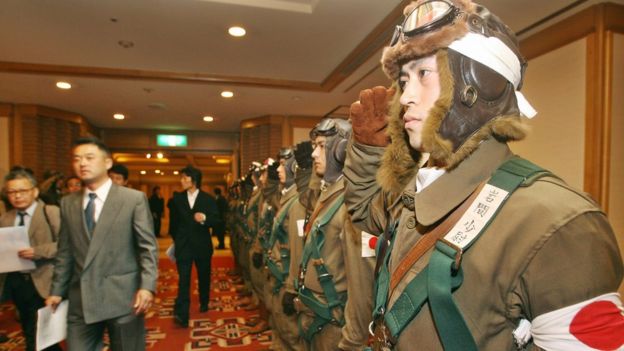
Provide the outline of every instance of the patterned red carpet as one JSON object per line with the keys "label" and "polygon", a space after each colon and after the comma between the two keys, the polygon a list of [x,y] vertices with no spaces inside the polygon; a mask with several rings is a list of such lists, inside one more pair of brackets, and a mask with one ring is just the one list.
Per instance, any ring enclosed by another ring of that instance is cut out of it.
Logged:
{"label": "patterned red carpet", "polygon": [[[233,259],[229,250],[220,250],[213,256],[210,310],[206,313],[199,313],[198,293],[195,278],[192,290],[190,324],[189,328],[178,327],[173,322],[173,307],[177,289],[177,276],[175,265],[161,254],[159,284],[155,304],[146,316],[147,340],[147,349],[153,351],[217,351],[221,350],[242,351],[267,349],[271,343],[271,335],[270,331],[255,335],[248,333],[250,328],[245,325],[247,321],[257,318],[257,311],[244,311],[235,304],[239,299],[232,284],[232,278],[225,273],[233,266]],[[0,333],[8,334],[10,338],[8,342],[0,344],[0,351],[24,351],[24,340],[15,313],[13,304],[3,302],[0,306]],[[170,240],[160,238],[161,252],[169,245]]]}

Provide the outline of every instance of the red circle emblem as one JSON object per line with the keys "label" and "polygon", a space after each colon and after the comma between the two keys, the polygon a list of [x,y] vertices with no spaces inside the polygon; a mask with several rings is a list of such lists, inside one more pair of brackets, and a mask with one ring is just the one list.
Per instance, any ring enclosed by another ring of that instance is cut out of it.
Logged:
{"label": "red circle emblem", "polygon": [[596,301],[582,308],[574,317],[569,328],[570,333],[580,341],[585,344],[593,348],[601,350],[615,350],[624,344],[624,316],[618,307],[613,303],[609,301]]}
{"label": "red circle emblem", "polygon": [[368,244],[370,248],[374,250],[376,247],[378,239],[376,236],[372,236],[369,240]]}

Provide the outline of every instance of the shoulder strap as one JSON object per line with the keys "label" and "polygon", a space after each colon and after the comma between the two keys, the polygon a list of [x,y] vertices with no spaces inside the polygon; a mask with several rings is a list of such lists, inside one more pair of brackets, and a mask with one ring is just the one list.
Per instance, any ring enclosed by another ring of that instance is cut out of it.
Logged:
{"label": "shoulder strap", "polygon": [[519,157],[513,157],[500,166],[480,191],[474,191],[477,195],[473,201],[467,201],[470,205],[461,217],[442,239],[438,239],[427,267],[410,282],[389,311],[382,317],[392,337],[396,338],[407,325],[418,313],[424,303],[428,300],[434,322],[445,350],[477,350],[476,344],[466,324],[460,311],[453,301],[452,292],[460,287],[463,280],[463,273],[460,266],[461,256],[478,239],[513,192],[520,186],[528,186],[541,176],[552,175],[549,172]]}
{"label": "shoulder strap", "polygon": [[[478,350],[473,337],[462,315],[451,294],[453,290],[460,287],[454,282],[457,276],[461,276],[461,257],[464,252],[469,249],[486,229],[511,195],[519,186],[529,185],[535,180],[550,173],[538,166],[522,158],[515,156],[504,163],[497,169],[470,208],[455,227],[442,239],[438,241],[430,259],[428,268],[427,291],[431,312],[445,350]],[[492,206],[489,213],[479,214],[478,209],[484,206]],[[468,231],[466,224],[473,225],[474,230]]]}

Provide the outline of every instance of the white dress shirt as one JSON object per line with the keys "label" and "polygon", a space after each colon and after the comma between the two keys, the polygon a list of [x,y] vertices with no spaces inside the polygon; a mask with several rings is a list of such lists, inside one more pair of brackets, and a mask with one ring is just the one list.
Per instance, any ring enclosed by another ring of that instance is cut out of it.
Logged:
{"label": "white dress shirt", "polygon": [[197,198],[199,191],[199,189],[195,189],[195,191],[193,192],[187,191],[187,196],[190,208],[192,209]]}
{"label": "white dress shirt", "polygon": [[89,193],[95,193],[96,197],[94,201],[95,205],[95,209],[94,213],[95,219],[96,224],[98,220],[107,197],[112,186],[112,180],[109,178],[104,184],[94,191],[92,191],[86,188],[83,194],[83,211],[85,210],[89,201]]}
{"label": "white dress shirt", "polygon": [[421,191],[425,188],[431,184],[441,176],[447,172],[443,169],[431,167],[423,167],[418,170],[416,180],[416,187],[417,193]]}
{"label": "white dress shirt", "polygon": [[14,224],[15,226],[19,226],[20,221],[20,217],[19,212],[25,212],[26,214],[24,217],[24,227],[25,225],[27,232],[28,230],[33,216],[36,208],[38,204],[36,200],[25,210],[23,211],[18,211],[16,212],[16,216]]}

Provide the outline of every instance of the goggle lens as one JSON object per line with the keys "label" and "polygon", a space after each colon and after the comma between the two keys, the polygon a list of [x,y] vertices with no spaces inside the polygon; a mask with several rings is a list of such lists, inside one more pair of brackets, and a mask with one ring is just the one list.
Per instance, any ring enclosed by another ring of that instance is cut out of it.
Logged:
{"label": "goggle lens", "polygon": [[447,1],[438,0],[424,2],[409,13],[401,26],[397,26],[391,40],[390,46],[394,46],[402,37],[412,37],[418,34],[431,31],[439,27],[452,23],[459,14],[459,10]]}

